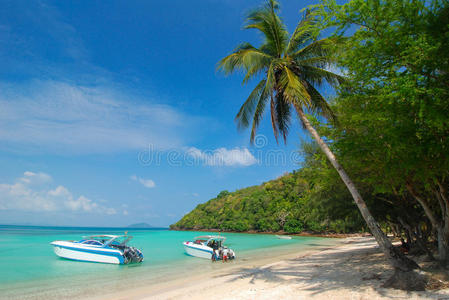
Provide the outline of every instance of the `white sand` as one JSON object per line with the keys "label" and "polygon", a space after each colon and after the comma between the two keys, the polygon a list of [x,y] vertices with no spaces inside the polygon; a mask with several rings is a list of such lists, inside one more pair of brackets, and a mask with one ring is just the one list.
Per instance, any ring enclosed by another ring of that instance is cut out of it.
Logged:
{"label": "white sand", "polygon": [[361,237],[359,238],[346,238],[343,245],[337,246],[330,249],[298,254],[280,258],[274,263],[266,264],[266,261],[252,262],[248,264],[240,264],[236,261],[233,266],[207,274],[197,274],[189,278],[175,280],[160,284],[140,288],[104,296],[104,299],[241,299],[365,299],[449,299],[449,289],[437,291],[415,292],[408,292],[397,290],[380,288],[381,285],[392,273],[383,256],[379,251],[373,238]]}

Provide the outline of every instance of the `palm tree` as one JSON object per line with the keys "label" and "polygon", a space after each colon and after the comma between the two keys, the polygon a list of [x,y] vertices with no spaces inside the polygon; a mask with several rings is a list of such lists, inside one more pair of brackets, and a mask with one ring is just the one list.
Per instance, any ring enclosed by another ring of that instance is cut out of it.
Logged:
{"label": "palm tree", "polygon": [[328,70],[334,63],[332,53],[338,44],[338,40],[334,38],[317,39],[317,26],[316,17],[313,12],[307,11],[291,36],[277,13],[280,4],[273,0],[268,0],[265,5],[249,13],[246,20],[245,29],[256,29],[261,32],[264,38],[263,43],[257,48],[248,43],[241,44],[234,51],[219,62],[218,68],[223,70],[226,75],[242,69],[246,73],[243,80],[244,85],[250,80],[257,77],[261,79],[242,106],[236,117],[238,127],[243,128],[249,127],[252,118],[250,142],[253,142],[260,122],[268,104],[270,108],[271,122],[276,140],[281,135],[285,143],[291,119],[292,111],[296,112],[303,126],[309,131],[338,173],[350,192],[363,217],[380,247],[396,270],[409,271],[418,267],[415,262],[407,258],[394,248],[373,217],[366,204],[353,182],[339,163],[330,148],[323,140],[307,118],[306,112],[314,113],[332,121],[334,116],[327,102],[317,89],[326,82],[334,87],[340,84],[344,78]]}

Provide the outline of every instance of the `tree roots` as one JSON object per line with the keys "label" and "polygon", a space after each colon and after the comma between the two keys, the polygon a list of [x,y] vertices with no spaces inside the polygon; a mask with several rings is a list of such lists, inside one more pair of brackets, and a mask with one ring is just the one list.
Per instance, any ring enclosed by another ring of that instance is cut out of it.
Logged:
{"label": "tree roots", "polygon": [[402,271],[397,268],[394,273],[381,287],[387,288],[391,288],[404,290],[409,291],[424,291],[426,287],[429,280],[428,276],[424,274],[424,272],[417,270],[406,271]]}

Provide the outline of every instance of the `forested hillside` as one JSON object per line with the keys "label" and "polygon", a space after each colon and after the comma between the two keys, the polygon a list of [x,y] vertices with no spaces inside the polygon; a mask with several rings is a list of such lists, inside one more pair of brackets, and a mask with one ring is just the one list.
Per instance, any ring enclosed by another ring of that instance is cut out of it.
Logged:
{"label": "forested hillside", "polygon": [[307,143],[303,152],[306,157],[306,162],[302,168],[296,171],[259,185],[238,190],[234,192],[222,191],[214,198],[203,204],[199,205],[175,224],[171,225],[171,229],[214,229],[226,231],[247,231],[270,232],[284,231],[288,233],[297,233],[304,230],[313,231],[327,231],[341,233],[364,231],[364,223],[349,194],[342,183],[315,147]]}

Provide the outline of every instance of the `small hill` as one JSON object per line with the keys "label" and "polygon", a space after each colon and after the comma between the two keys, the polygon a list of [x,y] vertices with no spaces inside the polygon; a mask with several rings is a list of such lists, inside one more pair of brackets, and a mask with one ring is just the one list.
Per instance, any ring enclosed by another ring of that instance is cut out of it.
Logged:
{"label": "small hill", "polygon": [[309,183],[301,170],[298,170],[262,184],[238,190],[234,192],[222,191],[214,198],[198,206],[175,224],[170,225],[170,229],[177,230],[213,230],[243,232],[278,232],[297,233],[302,231],[329,232],[345,233],[362,231],[364,223],[354,205],[350,196],[344,188],[339,187],[340,192],[329,190],[328,195],[316,194],[313,184]]}
{"label": "small hill", "polygon": [[170,226],[170,228],[179,230],[186,229],[214,229],[226,231],[257,231],[264,232],[271,231],[273,232],[283,230],[287,232],[298,232],[303,229],[302,225],[298,218],[300,207],[300,197],[305,184],[297,174],[292,173],[262,184],[238,190],[234,192],[222,191],[214,198],[203,204],[199,204],[195,209],[186,215],[178,222]]}
{"label": "small hill", "polygon": [[150,228],[154,227],[152,226],[147,223],[141,222],[143,223],[141,223],[132,224],[126,227],[130,228]]}

